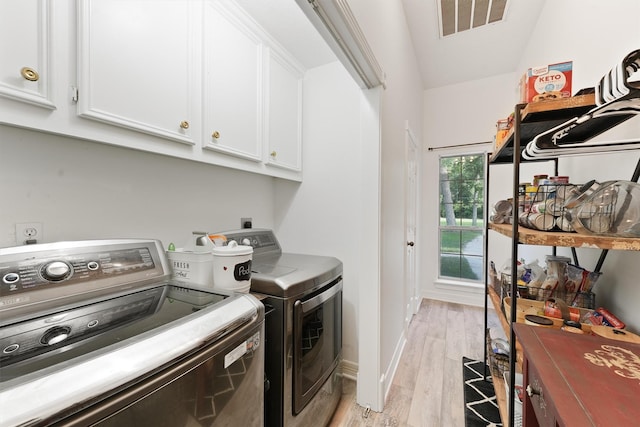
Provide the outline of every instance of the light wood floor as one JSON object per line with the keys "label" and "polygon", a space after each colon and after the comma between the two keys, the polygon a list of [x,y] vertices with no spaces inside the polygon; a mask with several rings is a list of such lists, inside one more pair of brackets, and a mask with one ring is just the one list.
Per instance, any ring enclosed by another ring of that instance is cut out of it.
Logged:
{"label": "light wood floor", "polygon": [[[343,396],[329,427],[350,426],[448,427],[464,427],[464,420],[462,378],[462,356],[482,360],[484,340],[484,308],[431,300],[423,300],[419,311],[411,322],[407,342],[385,404],[384,411],[380,413],[372,411],[365,417],[365,409],[356,403],[355,382],[345,378]],[[489,309],[489,327],[499,327],[495,312]]]}

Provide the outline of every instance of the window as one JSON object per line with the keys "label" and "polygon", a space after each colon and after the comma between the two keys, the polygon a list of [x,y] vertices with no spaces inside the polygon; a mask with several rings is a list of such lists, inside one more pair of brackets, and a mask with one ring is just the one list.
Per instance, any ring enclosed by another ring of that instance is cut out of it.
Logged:
{"label": "window", "polygon": [[484,243],[484,222],[485,154],[450,156],[440,158],[439,186],[440,190],[439,201],[440,216],[439,229],[439,277],[448,278],[479,282],[484,281],[483,267]]}

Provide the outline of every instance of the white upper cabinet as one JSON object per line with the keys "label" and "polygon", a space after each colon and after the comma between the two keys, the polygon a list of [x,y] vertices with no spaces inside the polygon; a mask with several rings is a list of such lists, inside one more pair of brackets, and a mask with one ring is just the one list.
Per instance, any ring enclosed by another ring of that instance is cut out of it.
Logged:
{"label": "white upper cabinet", "polygon": [[77,3],[79,8],[78,51],[78,114],[83,117],[97,120],[188,144],[194,144],[192,121],[197,120],[194,116],[194,87],[200,62],[195,54],[197,38],[199,3],[192,1],[160,0],[82,0]]}
{"label": "white upper cabinet", "polygon": [[205,10],[203,51],[204,67],[203,96],[203,147],[212,150],[258,162],[262,160],[263,116],[263,42],[251,27],[251,22],[229,2],[213,0],[206,2]]}
{"label": "white upper cabinet", "polygon": [[51,5],[49,0],[1,0],[0,5],[0,95],[8,98],[51,109],[56,108],[52,98],[51,60],[52,56],[51,15]]}
{"label": "white upper cabinet", "polygon": [[268,144],[267,161],[269,165],[296,171],[301,171],[302,123],[301,115],[302,109],[302,81],[303,73],[295,64],[273,49],[269,49],[268,67],[268,91],[267,95],[268,103],[267,113],[268,117]]}
{"label": "white upper cabinet", "polygon": [[[297,181],[302,180],[301,143],[302,80],[305,70],[281,42],[289,30],[263,24],[274,11],[270,2],[251,0],[252,15],[235,0],[0,0],[0,123],[150,152]],[[267,27],[281,38],[268,33]],[[294,2],[286,7],[298,7]]]}

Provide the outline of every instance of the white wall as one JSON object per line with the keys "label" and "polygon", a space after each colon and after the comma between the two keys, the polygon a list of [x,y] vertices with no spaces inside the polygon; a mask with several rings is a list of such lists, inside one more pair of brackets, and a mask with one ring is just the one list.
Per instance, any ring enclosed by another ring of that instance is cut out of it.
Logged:
{"label": "white wall", "polygon": [[[593,87],[601,77],[627,54],[640,47],[640,3],[634,0],[621,0],[612,2],[564,0],[547,3],[531,36],[529,44],[523,48],[519,69],[512,75],[504,75],[502,84],[498,80],[492,85],[493,95],[488,99],[484,81],[469,82],[465,92],[441,88],[425,92],[425,139],[440,138],[441,142],[425,141],[425,145],[446,145],[487,140],[493,137],[495,120],[506,117],[517,101],[514,90],[520,75],[527,67],[573,59],[573,84],[574,92],[581,88]],[[596,303],[607,307],[627,323],[631,330],[640,331],[640,314],[635,308],[640,300],[640,289],[637,285],[637,278],[640,273],[639,253],[622,251],[609,253],[603,269],[603,275],[595,290],[597,296]],[[560,170],[575,182],[584,182],[590,179],[629,179],[640,156],[640,151],[633,151],[625,154],[598,155],[560,160]],[[491,170],[492,176],[490,202],[511,196],[511,169],[506,166],[494,166]],[[491,233],[489,258],[501,265],[506,257],[510,256],[509,239]],[[598,139],[640,137],[640,118],[635,118],[602,136]],[[528,260],[543,259],[545,253],[551,253],[549,248],[521,246],[519,255]],[[584,268],[593,268],[600,251],[589,249],[578,249],[578,257]],[[521,172],[522,180],[536,173],[549,171],[549,164],[525,165]],[[425,237],[437,232],[436,212],[429,216],[425,215]],[[423,286],[427,294],[433,291],[432,279],[426,274],[423,278]],[[428,155],[424,165],[426,174],[435,164],[434,156]],[[449,292],[443,299],[464,297]],[[436,199],[427,197],[423,206],[429,206]],[[558,253],[570,253],[567,249],[560,248]],[[469,102],[475,99],[483,99],[483,103]],[[431,262],[427,254],[422,261]],[[566,19],[577,15],[580,19]],[[440,114],[436,119],[432,116],[436,113]]]}
{"label": "white wall", "polygon": [[467,284],[463,285],[450,281],[438,280],[439,246],[438,230],[439,214],[439,160],[440,156],[468,153],[483,153],[491,150],[492,144],[490,143],[461,148],[440,148],[454,145],[492,141],[496,119],[507,117],[513,108],[513,101],[517,88],[516,74],[511,73],[488,78],[424,91],[424,118],[425,122],[422,185],[422,201],[423,225],[421,240],[426,247],[421,257],[421,262],[424,266],[420,279],[424,297],[429,298],[476,305],[483,304],[483,286]]}
{"label": "white wall", "polygon": [[166,247],[171,242],[181,247],[194,230],[214,231],[240,227],[240,217],[253,217],[255,225],[268,228],[274,225],[274,199],[273,178],[174,158],[0,125],[0,199],[4,201],[0,213],[0,247],[15,246],[15,222],[41,222],[43,226],[43,242],[67,240],[114,238],[159,238]]}
{"label": "white wall", "polygon": [[388,391],[397,361],[402,350],[405,306],[403,287],[404,277],[404,255],[406,250],[405,231],[405,202],[404,198],[405,176],[405,124],[407,120],[418,141],[422,142],[422,108],[421,79],[402,5],[400,0],[371,2],[366,0],[350,0],[349,3],[372,49],[386,74],[386,89],[382,92],[381,117],[382,148],[381,157],[382,202],[381,257],[380,317],[381,337],[381,366],[384,373],[383,388]]}
{"label": "white wall", "polygon": [[359,178],[363,167],[359,125],[362,91],[339,62],[309,70],[305,77],[304,88],[304,135],[305,144],[303,152],[304,178],[302,184],[276,179],[275,192],[275,230],[284,251],[338,257],[343,263],[343,357],[345,361],[358,365],[358,287],[362,276],[359,268],[362,249],[359,237],[361,218],[361,182]]}
{"label": "white wall", "polygon": [[[574,93],[578,88],[591,87],[627,54],[640,47],[640,2],[633,0],[618,0],[605,2],[598,0],[562,0],[560,1],[547,1],[539,17],[538,24],[530,36],[528,44],[523,49],[519,64],[518,74],[532,66],[568,61],[573,61],[573,83]],[[567,19],[573,16],[577,19]]]}

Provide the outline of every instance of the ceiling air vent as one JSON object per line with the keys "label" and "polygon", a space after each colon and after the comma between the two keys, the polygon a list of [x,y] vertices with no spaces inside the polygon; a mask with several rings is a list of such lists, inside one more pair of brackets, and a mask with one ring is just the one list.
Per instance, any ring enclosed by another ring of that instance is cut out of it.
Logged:
{"label": "ceiling air vent", "polygon": [[440,36],[445,37],[460,32],[492,23],[498,22],[504,19],[507,6],[508,0],[436,0],[438,4],[438,8],[440,20]]}

